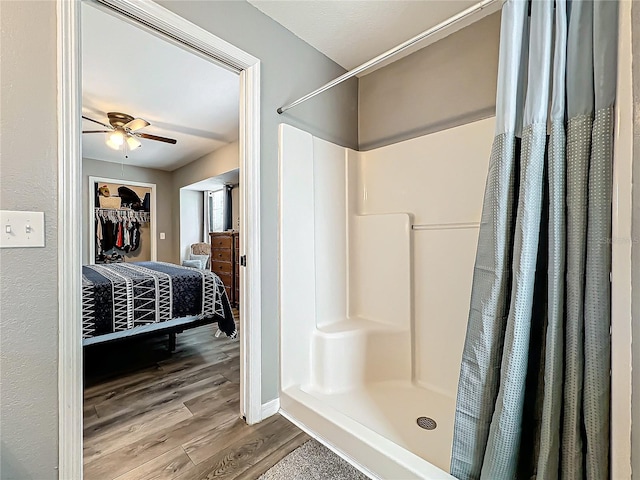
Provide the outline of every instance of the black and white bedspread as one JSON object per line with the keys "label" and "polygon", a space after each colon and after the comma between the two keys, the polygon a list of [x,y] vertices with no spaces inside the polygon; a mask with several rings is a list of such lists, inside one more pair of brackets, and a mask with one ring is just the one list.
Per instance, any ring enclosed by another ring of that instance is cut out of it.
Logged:
{"label": "black and white bedspread", "polygon": [[184,317],[194,317],[198,319],[213,317],[218,323],[218,327],[228,336],[234,338],[237,334],[232,312],[223,283],[218,276],[211,272],[162,262],[139,262],[83,266],[82,289],[83,339],[132,329],[137,327]]}

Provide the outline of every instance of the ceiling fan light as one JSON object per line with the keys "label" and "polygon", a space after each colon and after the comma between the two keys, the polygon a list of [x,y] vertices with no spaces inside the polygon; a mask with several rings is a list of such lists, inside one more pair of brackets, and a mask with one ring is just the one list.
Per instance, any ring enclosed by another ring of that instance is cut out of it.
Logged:
{"label": "ceiling fan light", "polygon": [[108,136],[107,145],[114,149],[118,149],[124,144],[125,138],[124,134],[121,130],[116,130]]}
{"label": "ceiling fan light", "polygon": [[130,150],[133,150],[141,146],[141,142],[138,141],[135,137],[131,136],[127,136],[126,141],[128,146]]}
{"label": "ceiling fan light", "polygon": [[120,149],[122,145],[114,143],[109,137],[106,141],[106,145],[115,150],[119,150]]}

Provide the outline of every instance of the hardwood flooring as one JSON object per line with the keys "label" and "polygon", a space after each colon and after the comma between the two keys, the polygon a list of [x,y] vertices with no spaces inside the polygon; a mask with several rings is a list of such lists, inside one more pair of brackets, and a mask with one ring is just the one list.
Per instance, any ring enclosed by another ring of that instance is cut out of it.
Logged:
{"label": "hardwood flooring", "polygon": [[239,342],[225,337],[215,338],[216,325],[208,325],[178,334],[176,350],[171,355],[167,349],[167,336],[143,340],[132,340],[110,345],[94,346],[85,350],[84,433],[84,479],[89,480],[130,480],[165,479],[194,480],[233,479],[254,480],[289,453],[310,438],[281,416],[276,415],[257,425],[247,426],[239,416]]}

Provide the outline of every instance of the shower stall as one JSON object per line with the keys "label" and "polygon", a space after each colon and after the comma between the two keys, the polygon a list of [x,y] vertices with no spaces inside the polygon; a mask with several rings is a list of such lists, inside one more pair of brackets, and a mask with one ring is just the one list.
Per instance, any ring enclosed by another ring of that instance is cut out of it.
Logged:
{"label": "shower stall", "polygon": [[365,152],[348,150],[285,124],[280,125],[280,246],[281,412],[374,478],[448,478],[457,385],[468,314],[471,285],[484,188],[494,129],[492,118]]}

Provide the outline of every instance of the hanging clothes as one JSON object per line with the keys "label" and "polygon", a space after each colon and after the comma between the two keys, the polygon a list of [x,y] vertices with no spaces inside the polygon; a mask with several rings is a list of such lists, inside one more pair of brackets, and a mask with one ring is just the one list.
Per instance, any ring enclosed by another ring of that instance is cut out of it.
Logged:
{"label": "hanging clothes", "polygon": [[141,241],[141,233],[140,229],[143,223],[147,224],[149,221],[149,212],[135,212],[137,211],[96,208],[96,217],[95,233],[96,241],[96,257],[102,256],[115,248],[125,254],[133,252],[139,249]]}
{"label": "hanging clothes", "polygon": [[141,235],[140,230],[140,225],[137,221],[133,223],[130,233],[130,237],[131,251],[136,251],[140,246]]}

